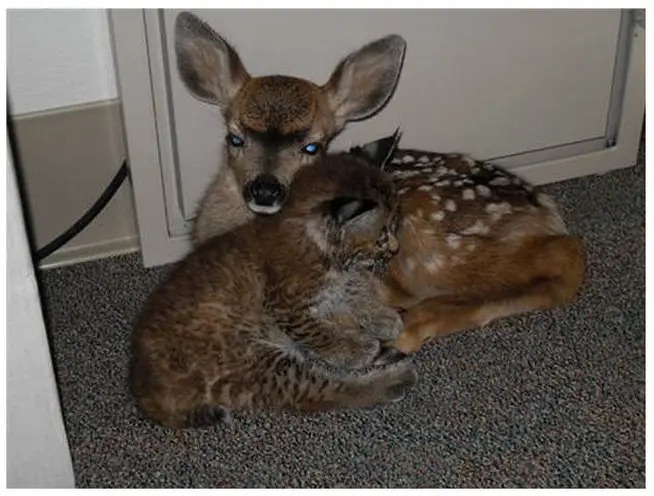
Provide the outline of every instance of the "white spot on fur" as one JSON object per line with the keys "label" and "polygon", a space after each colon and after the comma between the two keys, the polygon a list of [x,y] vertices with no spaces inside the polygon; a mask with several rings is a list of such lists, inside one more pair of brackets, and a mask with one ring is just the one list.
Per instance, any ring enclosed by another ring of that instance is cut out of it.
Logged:
{"label": "white spot on fur", "polygon": [[430,196],[433,203],[437,203],[440,202],[441,198],[440,196],[434,193],[433,192]]}
{"label": "white spot on fur", "polygon": [[466,246],[467,251],[471,252],[475,250],[476,248],[476,243],[470,242],[469,241]]}
{"label": "white spot on fur", "polygon": [[411,163],[415,161],[415,159],[413,156],[409,155],[406,155],[402,158],[402,162],[405,163]]}
{"label": "white spot on fur", "polygon": [[425,261],[424,264],[425,269],[429,272],[433,274],[437,272],[443,268],[445,262],[441,256],[433,255]]}
{"label": "white spot on fur", "polygon": [[493,179],[488,183],[492,186],[503,186],[508,185],[510,184],[510,180],[508,178],[504,177],[497,177]]}
{"label": "white spot on fur", "polygon": [[475,194],[474,190],[469,188],[467,188],[463,190],[462,196],[464,200],[474,200],[476,195]]}
{"label": "white spot on fur", "polygon": [[473,225],[459,232],[463,235],[467,235],[486,234],[490,231],[489,227],[481,220],[477,220]]}
{"label": "white spot on fur", "polygon": [[507,202],[503,202],[501,203],[489,203],[486,207],[486,212],[490,214],[493,221],[499,220],[503,216],[512,213],[512,206]]}
{"label": "white spot on fur", "polygon": [[445,209],[449,211],[454,212],[457,210],[457,206],[455,202],[453,200],[449,199],[445,201]]}
{"label": "white spot on fur", "polygon": [[445,216],[445,212],[441,211],[439,211],[431,213],[430,218],[433,220],[437,221],[441,221],[443,220]]}
{"label": "white spot on fur", "polygon": [[421,175],[421,171],[418,169],[411,169],[409,170],[405,170],[394,172],[394,176],[395,175],[401,178],[410,178],[419,175]]}
{"label": "white spot on fur", "polygon": [[482,170],[479,167],[475,166],[476,167],[472,167],[471,172],[473,174],[477,174]]}
{"label": "white spot on fur", "polygon": [[451,181],[449,180],[441,180],[443,181],[439,181],[434,184],[436,186],[447,186],[451,185]]}
{"label": "white spot on fur", "polygon": [[439,176],[445,175],[448,173],[449,169],[444,166],[440,166],[436,171],[436,174]]}
{"label": "white spot on fur", "polygon": [[433,187],[430,185],[422,185],[417,188],[420,191],[427,192],[431,191]]}
{"label": "white spot on fur", "polygon": [[398,164],[402,163],[402,160],[398,158],[395,158],[391,160],[391,164]]}
{"label": "white spot on fur", "polygon": [[421,218],[420,216],[416,215],[406,216],[405,222],[408,224],[410,224],[414,225],[420,223],[422,219]]}
{"label": "white spot on fur", "polygon": [[450,248],[455,249],[459,248],[461,244],[461,236],[454,234],[448,234],[445,238],[446,243]]}
{"label": "white spot on fur", "polygon": [[454,181],[453,185],[456,187],[461,187],[463,184],[464,183],[460,180],[456,180],[458,181]]}
{"label": "white spot on fur", "polygon": [[484,185],[477,185],[475,188],[478,194],[483,197],[486,198],[490,197],[492,193],[491,189]]}
{"label": "white spot on fur", "polygon": [[424,155],[419,158],[419,162],[426,163],[428,163],[430,161],[428,156]]}
{"label": "white spot on fur", "polygon": [[464,156],[463,159],[466,164],[472,167],[472,166],[476,165],[476,161],[470,157],[466,156]]}
{"label": "white spot on fur", "polygon": [[400,189],[399,188],[398,193],[399,195],[403,195],[407,193],[408,192],[410,188],[408,187],[404,187]]}

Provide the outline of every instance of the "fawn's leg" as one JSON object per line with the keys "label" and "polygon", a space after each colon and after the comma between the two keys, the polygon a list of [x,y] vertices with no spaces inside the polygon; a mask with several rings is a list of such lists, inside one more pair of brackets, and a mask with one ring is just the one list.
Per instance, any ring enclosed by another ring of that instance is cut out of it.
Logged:
{"label": "fawn's leg", "polygon": [[565,303],[573,299],[583,279],[584,267],[580,241],[572,237],[555,237],[548,240],[532,253],[534,261],[532,283],[528,285],[497,289],[503,296],[492,299],[487,298],[465,301],[465,297],[439,297],[427,299],[409,308],[404,316],[405,330],[393,344],[393,347],[406,354],[414,353],[426,342],[432,339],[464,330],[482,326],[496,319],[533,310],[551,308]]}

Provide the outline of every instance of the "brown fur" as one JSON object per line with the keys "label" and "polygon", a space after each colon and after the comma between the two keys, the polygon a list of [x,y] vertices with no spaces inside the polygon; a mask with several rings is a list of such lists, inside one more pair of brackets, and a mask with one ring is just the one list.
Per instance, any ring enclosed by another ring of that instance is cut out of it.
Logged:
{"label": "brown fur", "polygon": [[347,155],[328,156],[297,174],[287,207],[277,216],[261,217],[227,234],[213,238],[183,261],[151,296],[134,330],[130,376],[131,389],[142,409],[154,420],[171,427],[197,426],[228,419],[231,409],[255,408],[290,408],[312,411],[333,408],[360,407],[399,399],[417,377],[408,361],[371,368],[383,342],[395,339],[403,327],[400,316],[379,300],[374,273],[382,273],[397,248],[398,219],[396,198],[390,182],[373,166]]}
{"label": "brown fur", "polygon": [[580,238],[569,235],[553,201],[516,176],[496,166],[479,162],[457,154],[447,155],[414,150],[397,150],[387,170],[399,191],[403,221],[400,236],[400,251],[391,263],[385,282],[383,298],[392,306],[406,309],[404,332],[393,346],[405,353],[413,353],[430,339],[483,325],[498,318],[536,309],[544,309],[567,303],[575,297],[584,277],[584,252]]}
{"label": "brown fur", "polygon": [[[568,233],[552,201],[538,195],[535,189],[502,170],[459,155],[447,155],[415,150],[398,150],[389,171],[400,192],[403,214],[400,255],[392,262],[383,293],[389,304],[406,309],[406,330],[394,346],[407,353],[415,352],[427,339],[481,325],[497,318],[529,310],[549,308],[569,302],[575,297],[583,280],[585,263],[582,242]],[[306,126],[308,117],[317,108],[309,135],[324,145],[350,120],[364,118],[388,99],[397,80],[404,51],[404,42],[398,37],[388,37],[363,47],[341,61],[326,84],[319,87],[310,82],[292,83],[269,95],[270,85],[259,84],[249,93],[237,98],[239,109],[251,108],[247,101],[281,102],[285,91],[289,99],[282,105],[295,110],[262,111],[257,113],[257,129],[279,128],[298,129],[297,121]],[[248,167],[255,167],[270,153],[270,149],[255,147],[250,155],[230,153],[218,178],[210,187],[200,206],[194,233],[195,244],[255,218],[243,201],[240,188],[254,172]],[[215,93],[237,95],[233,85],[220,83],[224,80],[242,82],[245,71],[233,49],[217,51],[228,54],[231,64],[213,64],[212,68],[229,66],[230,70],[208,72],[217,83]],[[300,146],[277,139],[278,149],[272,154],[281,156],[279,177],[285,182],[304,164],[316,159],[296,153]],[[463,191],[487,184],[489,197],[475,193],[474,200],[463,199]],[[227,126],[237,131],[243,110],[226,116]],[[202,38],[203,29],[194,29],[192,37],[181,28],[178,32],[178,40]],[[204,25],[214,45],[229,46],[220,37]],[[492,186],[488,183],[498,176],[506,179],[512,184]],[[195,57],[182,53],[180,72]],[[380,143],[376,142],[364,147],[368,155],[376,153]],[[474,232],[478,222],[488,226],[489,232]],[[447,199],[456,202],[456,211],[446,210]],[[217,98],[214,102],[224,106],[233,100]],[[192,92],[203,99],[203,93],[187,83]],[[493,213],[485,212],[491,202],[499,209]],[[439,203],[432,201],[432,195],[440,197]],[[296,110],[299,101],[304,110]],[[290,77],[284,81],[301,81]]]}

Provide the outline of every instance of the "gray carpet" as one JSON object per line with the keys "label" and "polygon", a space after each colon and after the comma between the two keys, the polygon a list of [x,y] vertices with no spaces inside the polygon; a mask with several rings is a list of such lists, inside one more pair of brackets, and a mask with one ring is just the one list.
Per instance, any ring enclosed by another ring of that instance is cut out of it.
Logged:
{"label": "gray carpet", "polygon": [[143,270],[136,254],[44,272],[43,287],[63,407],[78,487],[645,487],[645,173],[642,165],[598,177],[583,178],[545,188],[559,200],[572,231],[584,236],[589,256],[588,280],[580,299],[570,307],[520,316],[447,338],[426,347],[417,357],[421,383],[403,402],[366,411],[308,415],[236,414],[234,426],[182,431],[165,430],[140,417],[128,396],[125,385],[129,327],[142,302],[166,269]]}

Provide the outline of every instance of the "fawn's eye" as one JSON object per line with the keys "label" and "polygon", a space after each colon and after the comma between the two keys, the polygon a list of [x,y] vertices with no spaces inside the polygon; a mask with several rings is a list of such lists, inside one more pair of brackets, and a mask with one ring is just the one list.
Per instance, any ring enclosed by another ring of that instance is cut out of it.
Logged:
{"label": "fawn's eye", "polygon": [[231,133],[227,135],[227,141],[231,146],[238,147],[242,147],[244,144],[244,140],[238,136]]}
{"label": "fawn's eye", "polygon": [[316,143],[310,143],[306,145],[302,148],[303,152],[309,155],[313,155],[317,154],[320,150],[320,145]]}

